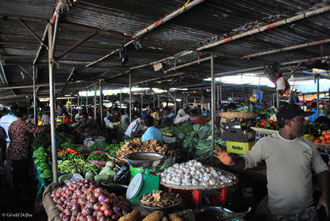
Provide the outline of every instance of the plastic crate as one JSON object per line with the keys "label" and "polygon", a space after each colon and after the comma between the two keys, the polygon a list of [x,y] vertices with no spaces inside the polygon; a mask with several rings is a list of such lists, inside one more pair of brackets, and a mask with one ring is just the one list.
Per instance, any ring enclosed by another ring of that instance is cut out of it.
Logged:
{"label": "plastic crate", "polygon": [[227,152],[232,153],[240,154],[244,154],[250,151],[252,147],[255,143],[254,139],[253,141],[247,142],[240,142],[228,141],[226,142],[227,146]]}

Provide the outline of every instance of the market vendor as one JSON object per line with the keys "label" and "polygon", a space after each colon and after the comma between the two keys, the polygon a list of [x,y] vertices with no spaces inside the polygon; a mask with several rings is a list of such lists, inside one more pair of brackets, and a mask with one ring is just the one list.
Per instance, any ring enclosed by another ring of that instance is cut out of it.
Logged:
{"label": "market vendor", "polygon": [[71,124],[71,120],[68,113],[66,112],[63,113],[64,118],[62,122],[64,125],[64,123],[69,124]]}
{"label": "market vendor", "polygon": [[190,117],[189,119],[190,123],[195,124],[201,124],[200,118],[197,116],[197,111],[196,109],[192,109],[190,112]]}
{"label": "market vendor", "polygon": [[101,132],[100,128],[96,121],[92,118],[89,119],[87,113],[83,112],[84,113],[80,113],[80,122],[77,126],[73,131],[74,134],[78,134],[87,133],[92,135],[96,135],[100,133],[102,133]]}
{"label": "market vendor", "polygon": [[12,123],[9,127],[8,131],[11,142],[8,148],[8,158],[12,161],[13,181],[16,196],[18,197],[24,187],[27,183],[29,165],[29,161],[31,157],[30,140],[32,134],[37,134],[49,130],[49,126],[45,127],[39,127],[27,121],[28,117],[27,110],[25,107],[20,107],[16,112],[17,120]]}
{"label": "market vendor", "polygon": [[162,133],[158,128],[154,126],[154,118],[150,116],[146,116],[145,120],[144,121],[147,128],[147,130],[145,132],[142,136],[141,141],[143,142],[145,141],[154,139],[161,143],[163,142],[163,138]]}
{"label": "market vendor", "polygon": [[222,163],[240,169],[246,169],[256,166],[257,162],[265,159],[267,167],[268,207],[267,215],[270,220],[317,220],[317,212],[313,204],[312,173],[312,169],[317,175],[321,191],[321,196],[317,205],[318,208],[322,206],[325,207],[326,213],[329,214],[328,193],[329,186],[328,179],[328,167],[322,159],[314,143],[310,140],[303,137],[303,127],[306,122],[304,118],[312,113],[304,112],[297,104],[289,104],[280,108],[276,116],[279,122],[280,131],[259,140],[252,148],[252,150],[240,157],[233,158],[224,151],[215,151],[215,157],[219,158]]}
{"label": "market vendor", "polygon": [[178,113],[174,121],[174,124],[178,124],[183,123],[187,121],[189,121],[190,117],[183,109],[179,109]]}
{"label": "market vendor", "polygon": [[175,114],[172,113],[169,107],[165,107],[163,110],[163,114],[160,122],[161,127],[167,127],[173,125],[175,117]]}
{"label": "market vendor", "polygon": [[144,125],[144,119],[149,115],[145,113],[143,114],[142,114],[140,118],[138,118],[130,123],[130,124],[125,132],[124,136],[123,137],[123,141],[130,139],[134,139],[136,137],[142,132]]}
{"label": "market vendor", "polygon": [[[237,105],[235,103],[232,103],[228,104],[225,108],[225,112],[231,112],[237,108]],[[227,123],[227,119],[222,117],[220,120],[220,124],[223,123]]]}

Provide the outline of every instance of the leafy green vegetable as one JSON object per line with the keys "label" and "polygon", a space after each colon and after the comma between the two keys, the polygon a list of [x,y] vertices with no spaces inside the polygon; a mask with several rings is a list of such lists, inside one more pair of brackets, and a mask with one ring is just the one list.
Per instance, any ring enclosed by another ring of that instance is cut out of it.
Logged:
{"label": "leafy green vegetable", "polygon": [[105,155],[107,154],[99,153],[92,153],[90,154],[89,155],[87,159],[88,162],[88,160],[99,161],[106,161],[110,159]]}

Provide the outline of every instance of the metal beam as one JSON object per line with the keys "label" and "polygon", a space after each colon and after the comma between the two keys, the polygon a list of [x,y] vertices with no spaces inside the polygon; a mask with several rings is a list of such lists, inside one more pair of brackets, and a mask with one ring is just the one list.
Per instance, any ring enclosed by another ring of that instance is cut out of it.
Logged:
{"label": "metal beam", "polygon": [[66,82],[70,82],[69,81],[75,70],[75,67],[73,67],[66,81]]}
{"label": "metal beam", "polygon": [[[195,0],[191,2],[183,7],[181,7],[168,15],[152,24],[145,28],[139,31],[131,37],[134,39],[134,40],[131,40],[125,44],[124,43],[124,47],[126,47],[133,43],[134,41],[135,40],[141,38],[143,35],[149,32],[163,24],[176,17],[182,13],[186,11],[203,2],[205,1],[203,0]],[[111,56],[116,53],[121,49],[119,48],[112,51],[106,55],[101,58],[90,63],[85,66],[86,67],[92,66],[93,65]]]}
{"label": "metal beam", "polygon": [[[215,85],[214,68],[214,57],[215,56],[211,55],[211,123],[212,129],[211,133],[212,141],[212,154],[215,149]],[[214,165],[214,157],[212,157],[212,165]]]}
{"label": "metal beam", "polygon": [[34,115],[34,124],[37,125],[38,125],[37,122],[37,99],[36,84],[37,69],[35,65],[32,66],[33,70],[33,99]]}
{"label": "metal beam", "polygon": [[75,49],[77,48],[84,43],[93,37],[98,34],[97,30],[96,32],[94,32],[88,36],[84,39],[77,43],[65,52],[59,56],[55,58],[58,61],[71,52]]}
{"label": "metal beam", "polygon": [[[33,85],[18,85],[16,86],[12,86],[0,87],[0,91],[3,90],[20,89],[34,88],[33,87]],[[68,86],[68,87],[73,85],[80,84],[80,85],[83,84],[90,84],[94,82],[90,81],[78,81],[80,82],[64,83],[55,83],[55,86]],[[44,83],[42,84],[37,84],[36,87],[49,87],[49,83]]]}
{"label": "metal beam", "polygon": [[30,31],[30,32],[40,43],[41,44],[48,49],[47,45],[43,42],[43,40],[39,38],[39,37],[31,28],[26,25],[22,19],[19,19],[19,20],[24,27],[28,30]]}

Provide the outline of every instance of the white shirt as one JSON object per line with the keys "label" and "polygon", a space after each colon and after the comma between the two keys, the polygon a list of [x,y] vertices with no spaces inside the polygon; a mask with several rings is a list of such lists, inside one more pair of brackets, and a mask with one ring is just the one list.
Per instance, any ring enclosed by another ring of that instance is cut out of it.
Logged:
{"label": "white shirt", "polygon": [[0,126],[3,127],[6,132],[7,136],[6,142],[10,142],[9,136],[8,133],[8,129],[11,123],[17,120],[17,117],[12,114],[8,114],[4,116],[0,119]]}
{"label": "white shirt", "polygon": [[112,124],[108,118],[109,117],[105,117],[104,120],[106,127],[112,129],[114,128],[113,124]]}
{"label": "white shirt", "polygon": [[142,130],[143,126],[140,121],[140,118],[137,118],[137,119],[131,122],[126,131],[125,134],[126,135],[129,137],[131,137],[131,132],[133,131],[135,134]]}
{"label": "white shirt", "polygon": [[278,132],[272,134],[265,138],[260,139],[252,148],[248,153],[242,156],[245,161],[245,168],[250,168],[256,165],[259,160],[266,160],[267,169],[268,206],[271,211],[283,215],[285,215],[297,213],[313,204],[312,177],[311,169],[317,174],[329,169],[322,159],[314,143],[310,140],[303,137],[298,137],[293,140],[287,140],[280,136]]}

